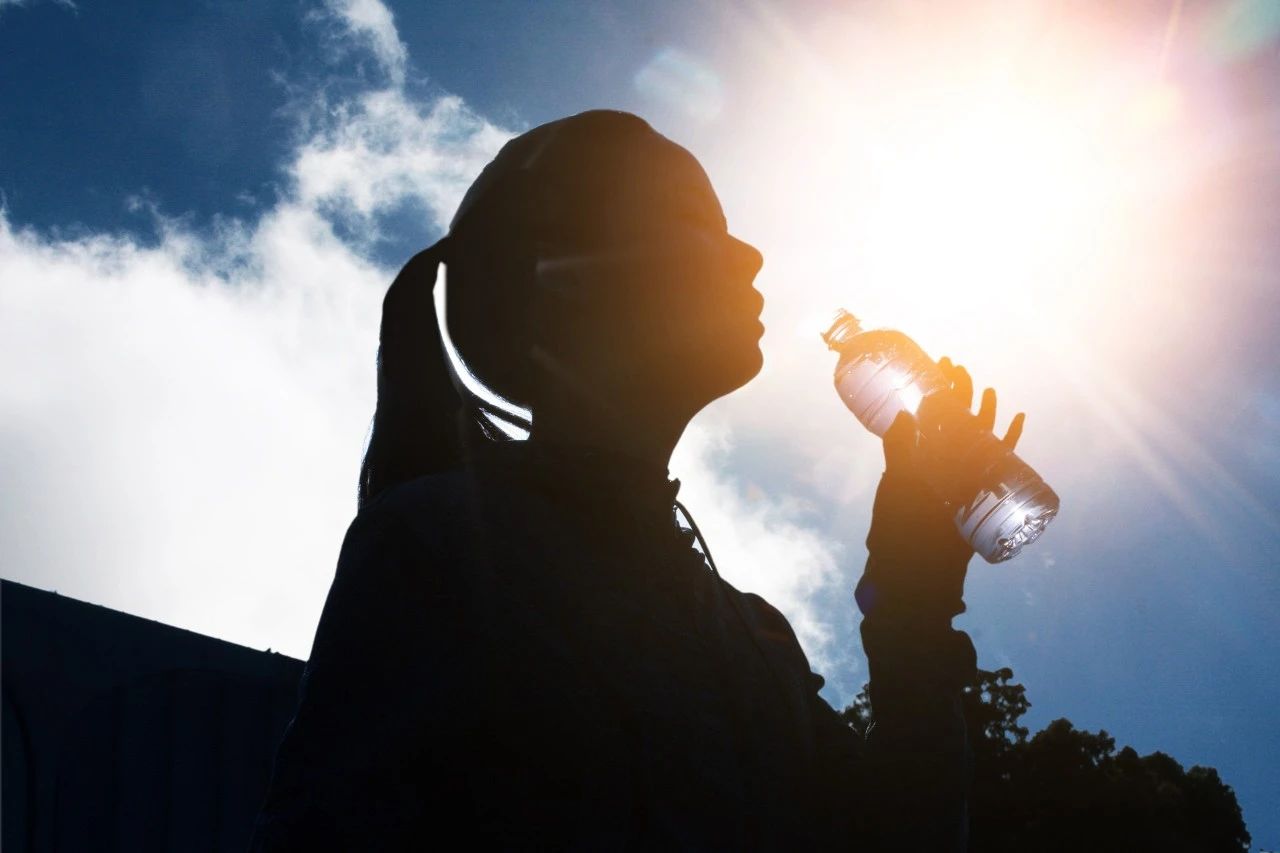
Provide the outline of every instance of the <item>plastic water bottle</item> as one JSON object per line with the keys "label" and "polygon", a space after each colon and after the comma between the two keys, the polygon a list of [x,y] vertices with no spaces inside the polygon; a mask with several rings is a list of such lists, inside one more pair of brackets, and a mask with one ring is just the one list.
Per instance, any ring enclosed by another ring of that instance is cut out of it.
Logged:
{"label": "plastic water bottle", "polygon": [[946,392],[950,385],[939,367],[910,337],[893,330],[863,330],[858,319],[841,308],[822,340],[839,355],[834,382],[840,397],[861,423],[881,437],[904,409],[916,417],[920,432],[919,449],[932,486],[955,510],[954,521],[965,540],[991,564],[1008,560],[1037,538],[1059,511],[1059,498],[1038,474],[991,432],[978,426],[976,417]]}

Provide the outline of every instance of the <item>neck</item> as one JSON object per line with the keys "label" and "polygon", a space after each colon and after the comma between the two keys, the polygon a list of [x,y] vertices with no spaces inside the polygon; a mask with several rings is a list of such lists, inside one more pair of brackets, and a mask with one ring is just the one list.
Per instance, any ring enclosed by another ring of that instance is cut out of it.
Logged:
{"label": "neck", "polygon": [[624,394],[602,394],[597,391],[598,384],[576,374],[540,347],[534,346],[530,354],[553,377],[533,406],[534,414],[529,440],[536,443],[591,448],[610,454],[620,454],[666,472],[674,449],[697,408],[684,405],[682,400],[633,379]]}
{"label": "neck", "polygon": [[539,413],[535,416],[528,440],[541,445],[553,445],[579,448],[596,451],[606,455],[621,455],[647,467],[668,471],[671,456],[687,422],[679,423],[642,417],[638,414],[631,420],[602,419],[580,410],[561,418]]}
{"label": "neck", "polygon": [[536,408],[528,440],[539,444],[577,447],[631,459],[643,466],[666,472],[669,468],[670,458],[691,417],[672,411],[669,400],[664,405],[646,404],[642,396],[627,398],[632,403],[624,408],[615,402],[609,406],[586,406],[582,400],[564,401],[569,405],[548,405],[551,401],[539,401],[544,404]]}

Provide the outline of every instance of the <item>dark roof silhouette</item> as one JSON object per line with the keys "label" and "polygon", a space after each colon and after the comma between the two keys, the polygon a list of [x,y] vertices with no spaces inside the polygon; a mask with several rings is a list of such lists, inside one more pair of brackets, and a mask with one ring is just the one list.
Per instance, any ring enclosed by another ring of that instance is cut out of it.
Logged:
{"label": "dark roof silhouette", "polygon": [[256,650],[5,580],[0,583],[0,641],[3,659],[3,850],[17,853],[32,851],[244,850],[267,784],[275,747],[293,712],[303,663],[283,655]]}

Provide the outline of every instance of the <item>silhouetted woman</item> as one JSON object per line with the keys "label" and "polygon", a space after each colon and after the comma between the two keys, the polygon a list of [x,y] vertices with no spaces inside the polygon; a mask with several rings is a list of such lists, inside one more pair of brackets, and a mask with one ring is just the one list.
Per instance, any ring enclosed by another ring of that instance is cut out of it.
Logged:
{"label": "silhouetted woman", "polygon": [[[969,550],[913,469],[914,424],[906,417],[886,437],[887,472],[877,493],[866,571],[858,589],[877,725],[865,745],[827,704],[786,619],[761,598],[735,590],[708,565],[674,511],[679,482],[668,477],[668,460],[689,420],[707,404],[743,385],[759,371],[762,297],[751,284],[763,261],[756,249],[730,236],[716,196],[697,160],[633,115],[598,110],[543,125],[509,142],[467,192],[446,238],[408,262],[384,299],[375,422],[359,485],[360,510],[346,537],[303,680],[297,713],[282,742],[253,845],[259,851],[459,849],[650,850],[963,849],[968,756],[958,694],[975,669],[972,644],[949,623],[958,611]],[[473,395],[454,373],[438,334],[432,289],[441,263],[447,271],[447,325],[463,361],[489,389],[533,413],[528,441],[511,441],[497,423],[519,420]],[[953,368],[958,395],[971,396],[966,374]]]}

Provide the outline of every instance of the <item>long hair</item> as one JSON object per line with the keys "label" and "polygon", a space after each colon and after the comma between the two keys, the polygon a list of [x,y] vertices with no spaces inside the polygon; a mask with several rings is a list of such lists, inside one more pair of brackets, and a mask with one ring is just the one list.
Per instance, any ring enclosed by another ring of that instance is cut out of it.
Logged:
{"label": "long hair", "polygon": [[434,288],[448,243],[446,238],[412,257],[401,270],[384,296],[377,363],[377,402],[369,444],[361,466],[357,504],[361,508],[384,489],[453,463],[458,454],[455,418],[463,402],[447,371],[447,354],[436,328],[437,318],[434,303]]}

